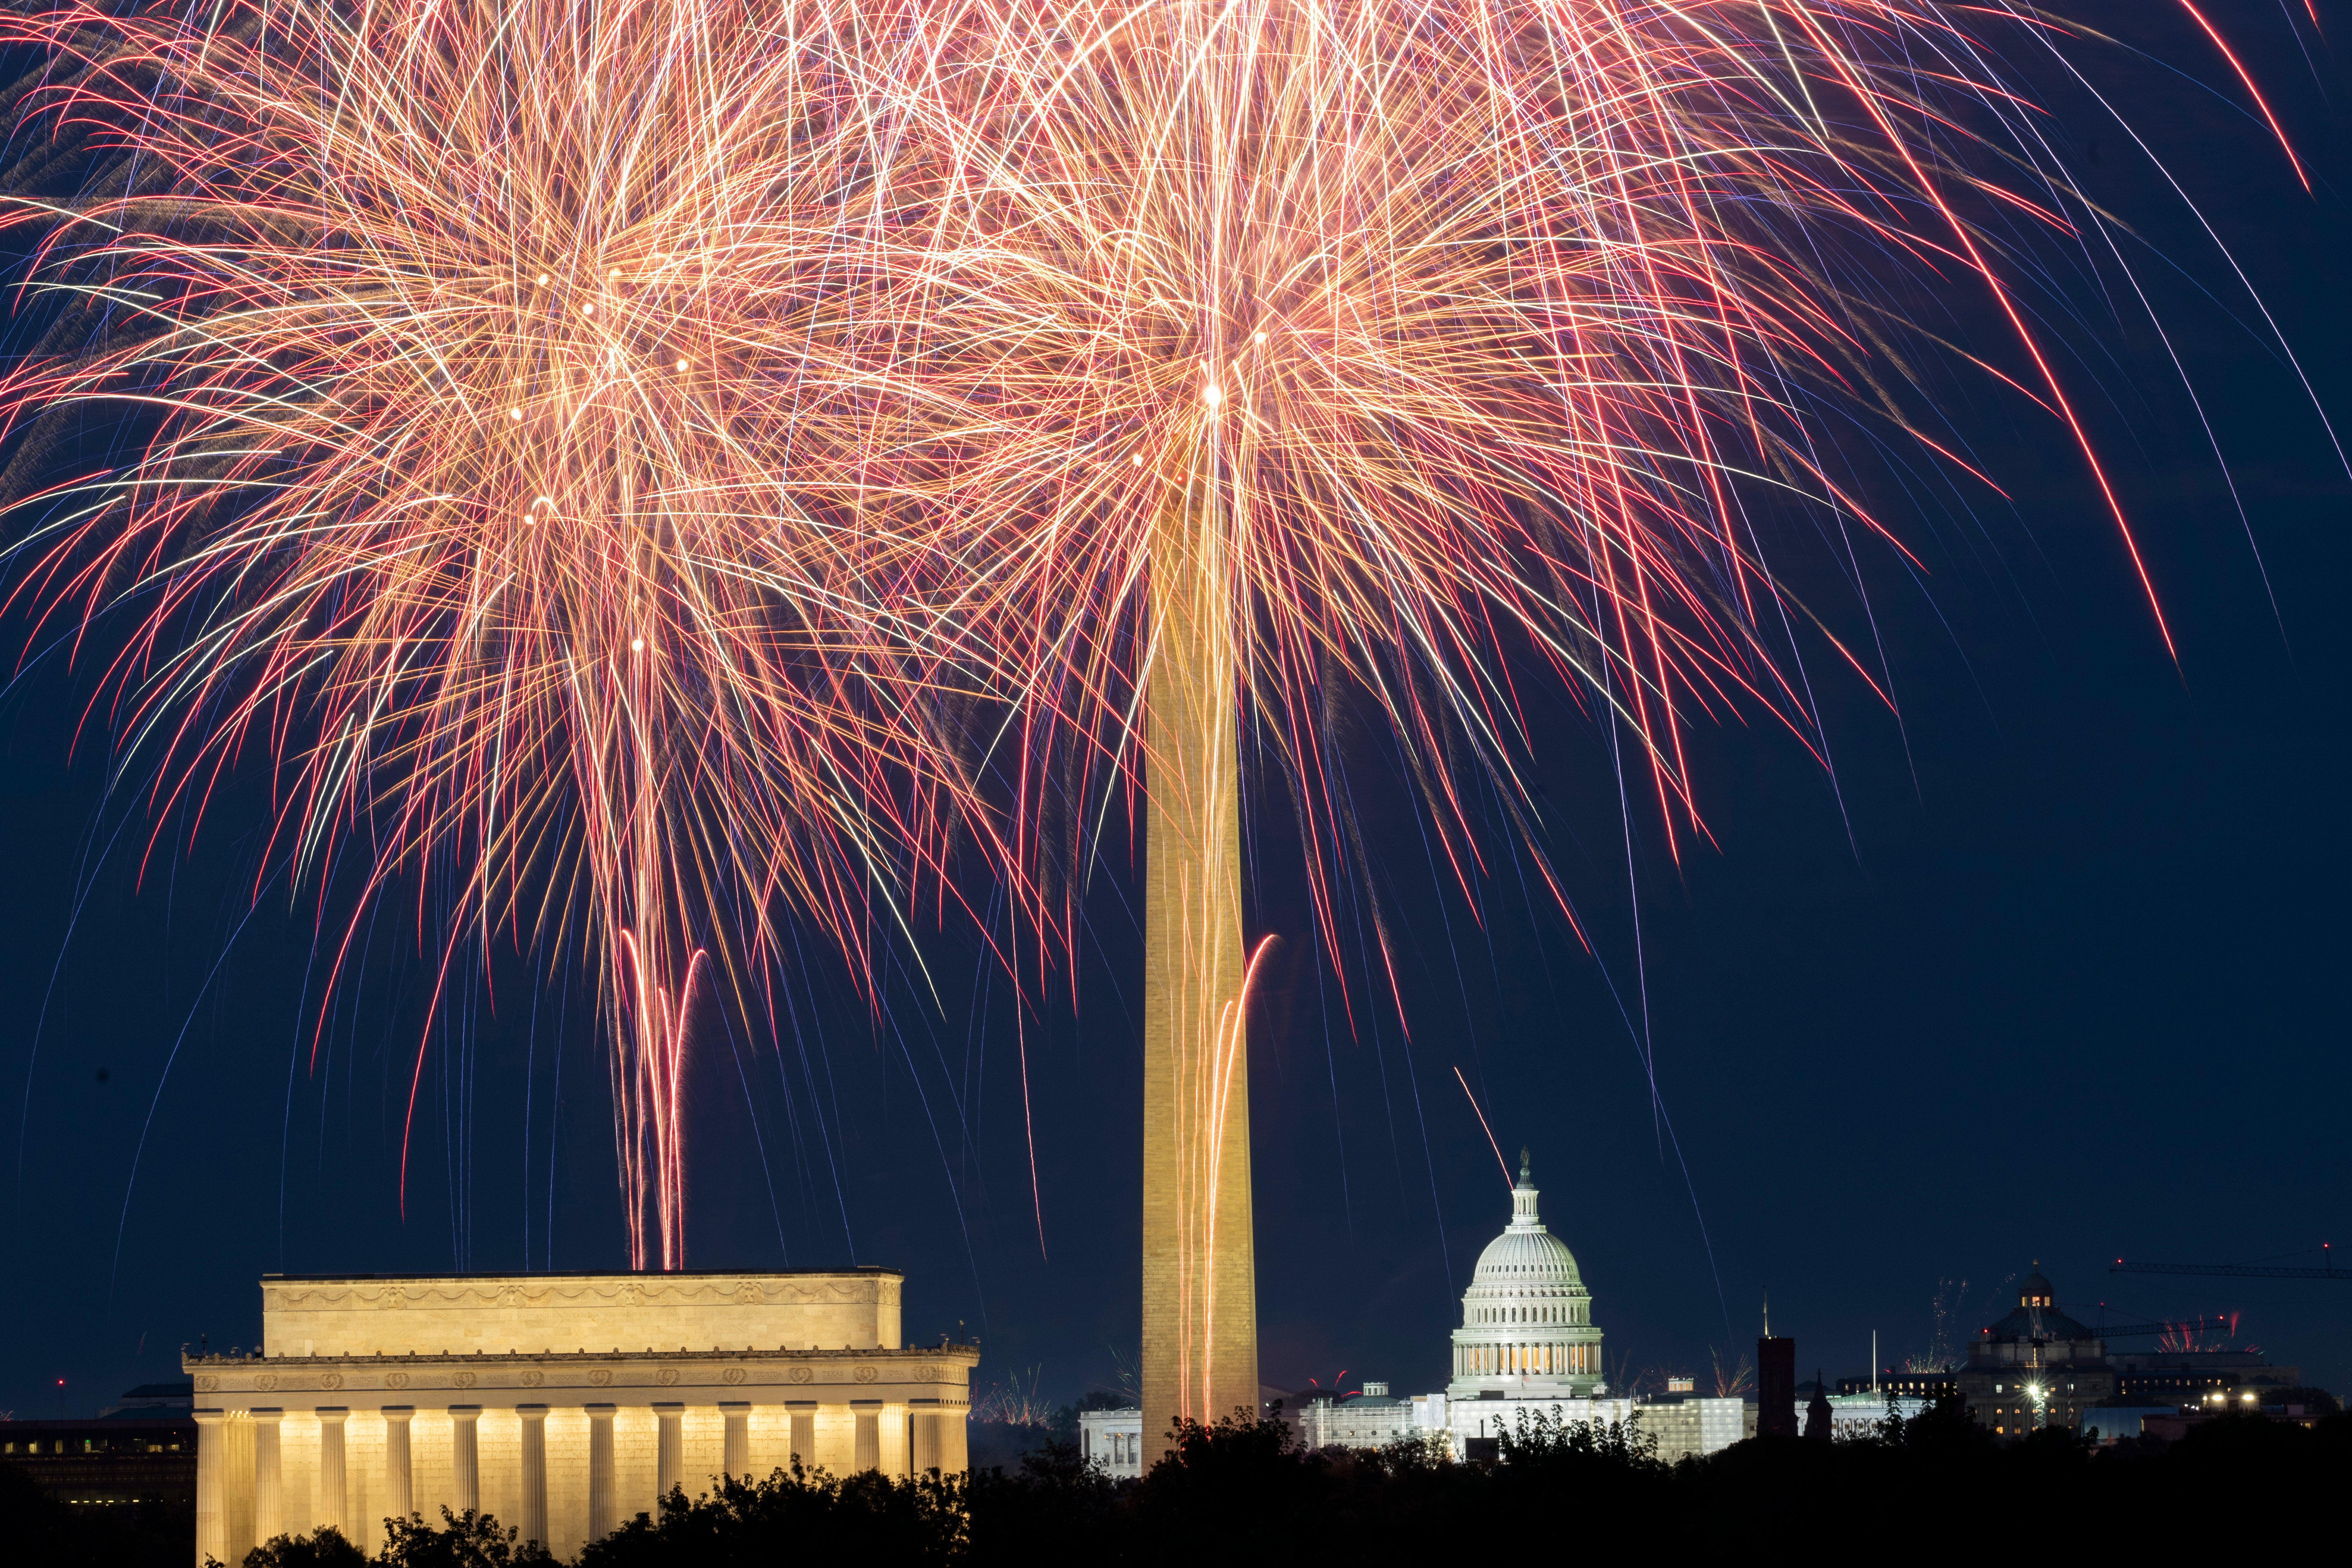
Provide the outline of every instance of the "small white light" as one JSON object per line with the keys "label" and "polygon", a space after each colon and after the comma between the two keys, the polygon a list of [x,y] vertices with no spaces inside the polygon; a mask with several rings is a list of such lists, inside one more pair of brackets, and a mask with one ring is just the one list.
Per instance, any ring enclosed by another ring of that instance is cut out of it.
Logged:
{"label": "small white light", "polygon": [[593,317],[594,307],[591,304],[583,304],[582,309],[582,314],[585,317]]}
{"label": "small white light", "polygon": [[1144,462],[1140,452],[1131,454],[1130,461],[1132,466],[1140,468]]}
{"label": "small white light", "polygon": [[1222,402],[1222,391],[1213,382],[1205,386],[1202,395],[1204,402],[1213,408]]}
{"label": "small white light", "polygon": [[512,421],[520,422],[523,416],[522,411],[518,407],[509,409],[509,416]]}
{"label": "small white light", "polygon": [[1267,333],[1262,330],[1254,333],[1254,340],[1256,343],[1263,344],[1268,341]]}
{"label": "small white light", "polygon": [[632,653],[642,653],[645,644],[643,637],[633,638],[631,645]]}
{"label": "small white light", "polygon": [[682,357],[677,363],[677,369],[680,372],[684,372],[689,369],[691,364],[690,360]]}
{"label": "small white light", "polygon": [[544,287],[551,281],[550,275],[541,272],[537,278],[536,281],[539,286]]}

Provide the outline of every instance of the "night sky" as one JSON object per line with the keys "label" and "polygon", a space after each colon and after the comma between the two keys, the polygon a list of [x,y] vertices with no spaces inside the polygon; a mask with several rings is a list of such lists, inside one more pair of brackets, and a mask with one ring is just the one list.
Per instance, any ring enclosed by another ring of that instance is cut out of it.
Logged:
{"label": "night sky", "polygon": [[[1821,685],[1836,778],[1763,725],[1696,731],[1698,792],[1716,841],[1672,860],[1652,818],[1639,823],[1633,900],[1606,755],[1564,699],[1538,740],[1537,780],[1591,951],[1522,895],[1506,839],[1475,911],[1430,865],[1401,791],[1364,797],[1402,968],[1404,1017],[1356,974],[1352,1025],[1315,952],[1277,790],[1262,792],[1255,930],[1280,936],[1251,1036],[1262,1377],[1283,1387],[1384,1376],[1399,1394],[1438,1389],[1472,1263],[1509,1215],[1503,1174],[1454,1073],[1475,1089],[1507,1153],[1530,1147],[1547,1219],[1581,1263],[1612,1365],[1698,1373],[1752,1351],[1763,1290],[1805,1373],[1853,1374],[1928,1350],[1939,1288],[1963,1340],[2036,1258],[2066,1305],[2138,1318],[2241,1311],[2240,1340],[2342,1392],[2352,1384],[2352,1293],[2338,1284],[2108,1276],[2114,1258],[2309,1261],[2347,1215],[2346,886],[2347,479],[2325,428],[2229,271],[2140,153],[2042,68],[2026,66],[2086,189],[2177,267],[2137,257],[2228,457],[2277,606],[2160,342],[2074,280],[2087,355],[2067,368],[2137,522],[2181,655],[2171,663],[2079,458],[2038,414],[1991,394],[1956,416],[2014,500],[1961,520],[1875,499],[1928,569],[1924,593],[1883,560],[1869,568],[1903,722],[1848,679]],[[254,1343],[259,1273],[615,1268],[623,1261],[603,1060],[583,992],[515,962],[428,1055],[402,1215],[399,1129],[429,976],[387,923],[317,1071],[295,1057],[316,1003],[311,925],[276,885],[253,901],[268,775],[250,758],[194,839],[176,820],[142,868],[152,816],[107,795],[103,739],[75,741],[89,683],[51,665],[21,677],[0,707],[0,1180],[5,1180],[0,1405],[22,1417],[91,1413],[131,1384],[173,1374],[182,1342]],[[1056,1400],[1112,1385],[1138,1343],[1140,946],[1123,905],[1132,871],[1117,854],[1097,886],[1076,1014],[1051,1001],[1022,1019],[955,940],[934,954],[947,1008],[927,1016],[902,985],[877,1030],[809,951],[797,1038],[703,1029],[690,1092],[692,1266],[904,1268],[910,1339],[964,1324],[983,1342],[980,1384],[1020,1383]],[[2082,56],[2207,214],[2291,341],[2322,407],[2352,431],[2348,62],[2273,0],[2217,5],[2314,176],[2307,196],[2211,51],[2149,0],[2073,5],[2169,63],[2098,50]]]}

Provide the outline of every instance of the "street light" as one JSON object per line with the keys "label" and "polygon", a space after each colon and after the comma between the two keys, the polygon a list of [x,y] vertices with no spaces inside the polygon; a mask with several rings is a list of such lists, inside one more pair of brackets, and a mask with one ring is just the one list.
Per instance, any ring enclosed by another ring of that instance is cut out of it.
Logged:
{"label": "street light", "polygon": [[2034,1406],[2034,1426],[2046,1426],[2046,1409],[2048,1390],[2039,1381],[2026,1384],[2023,1391]]}

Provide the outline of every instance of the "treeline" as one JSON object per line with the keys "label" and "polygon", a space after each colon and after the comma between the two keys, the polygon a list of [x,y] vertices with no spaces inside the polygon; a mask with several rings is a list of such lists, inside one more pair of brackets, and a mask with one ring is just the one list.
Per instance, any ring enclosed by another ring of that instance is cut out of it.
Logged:
{"label": "treeline", "polygon": [[[2019,1546],[2132,1547],[2172,1556],[2188,1544],[2219,1542],[2262,1552],[2334,1536],[2352,1468],[2352,1416],[2336,1415],[2310,1429],[2244,1415],[2216,1418],[2176,1444],[2129,1443],[2099,1449],[2056,1430],[2002,1444],[1975,1426],[1956,1401],[1856,1441],[1762,1440],[1667,1466],[1635,1423],[1624,1427],[1534,1421],[1506,1438],[1501,1464],[1461,1465],[1420,1443],[1366,1452],[1304,1452],[1283,1423],[1237,1420],[1181,1429],[1170,1455],[1140,1479],[1114,1483],[1065,1443],[967,1478],[779,1472],[761,1481],[728,1480],[696,1497],[674,1490],[656,1517],[641,1515],[575,1558],[578,1568],[772,1568],[809,1551],[890,1564],[980,1564],[1455,1562],[1501,1550],[1558,1561],[1597,1548],[1847,1551],[1939,1557]],[[331,1531],[277,1540],[250,1552],[240,1568],[352,1568],[370,1561],[410,1568],[508,1568],[555,1561],[488,1515],[445,1516],[438,1523],[394,1520],[368,1553]],[[125,1564],[134,1560],[54,1550],[18,1561]],[[186,1563],[186,1535],[173,1554],[136,1561]]]}

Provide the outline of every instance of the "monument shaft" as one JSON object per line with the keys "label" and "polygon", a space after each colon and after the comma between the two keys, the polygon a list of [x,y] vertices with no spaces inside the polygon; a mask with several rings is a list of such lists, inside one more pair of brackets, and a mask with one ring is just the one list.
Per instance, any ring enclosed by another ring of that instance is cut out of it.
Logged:
{"label": "monument shaft", "polygon": [[1243,933],[1232,567],[1220,535],[1212,486],[1200,475],[1171,498],[1154,529],[1151,608],[1157,641],[1146,690],[1147,865],[1141,1391],[1145,1462],[1155,1460],[1176,1417],[1205,1421],[1258,1408]]}

